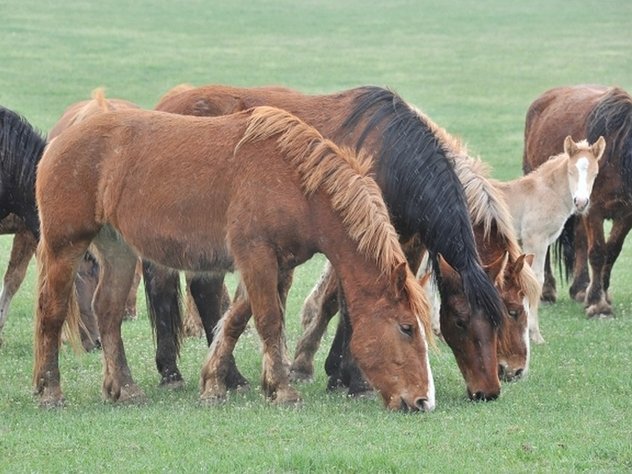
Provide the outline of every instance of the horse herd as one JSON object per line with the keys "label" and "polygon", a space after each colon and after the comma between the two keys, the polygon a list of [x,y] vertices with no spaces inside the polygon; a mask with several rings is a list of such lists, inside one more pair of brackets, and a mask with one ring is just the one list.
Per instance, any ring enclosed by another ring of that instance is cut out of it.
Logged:
{"label": "horse herd", "polygon": [[[146,397],[132,377],[120,334],[125,313],[133,313],[141,267],[148,311],[156,341],[156,362],[163,386],[176,387],[184,383],[176,362],[183,333],[178,271],[187,272],[187,288],[199,314],[210,349],[201,373],[201,399],[211,404],[223,401],[229,391],[247,386],[232,353],[251,316],[263,344],[263,393],[276,403],[293,404],[301,398],[291,383],[313,377],[313,358],[330,319],[339,311],[339,323],[325,367],[331,388],[345,386],[353,394],[375,389],[389,409],[431,411],[437,403],[428,355],[435,334],[451,347],[471,400],[492,400],[500,396],[501,380],[516,380],[528,372],[530,341],[543,342],[538,321],[539,299],[556,300],[548,248],[561,235],[559,255],[574,278],[570,295],[584,303],[589,317],[610,316],[613,310],[607,293],[612,266],[632,225],[632,98],[620,88],[595,86],[562,87],[547,91],[528,108],[522,178],[505,183],[490,179],[488,168],[456,139],[390,89],[361,87],[329,95],[307,95],[282,87],[242,88],[215,85],[202,87],[178,86],[165,94],[152,112],[125,100],[109,99],[98,89],[91,99],[70,106],[45,140],[22,116],[0,106],[1,233],[16,233],[0,302],[0,332],[6,320],[10,303],[37,245],[38,277],[33,384],[41,407],[63,405],[58,360],[64,322],[75,345],[81,333],[84,348],[102,347],[104,364],[103,397],[116,402],[140,402]],[[302,313],[303,332],[291,361],[284,336],[284,308],[294,269],[318,251],[327,257],[326,269],[305,302]],[[230,303],[223,276],[237,270],[241,284]],[[604,242],[603,219],[614,219],[610,239]],[[429,296],[435,287],[441,305],[434,307]]]}

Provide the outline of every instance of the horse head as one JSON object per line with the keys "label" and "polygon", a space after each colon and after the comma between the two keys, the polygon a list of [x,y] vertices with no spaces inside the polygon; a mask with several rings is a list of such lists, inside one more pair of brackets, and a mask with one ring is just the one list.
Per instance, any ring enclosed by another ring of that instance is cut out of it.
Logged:
{"label": "horse head", "polygon": [[458,272],[447,263],[443,257],[439,254],[438,259],[440,277],[439,282],[439,290],[441,295],[440,324],[443,337],[454,353],[458,365],[467,385],[468,396],[474,400],[494,400],[499,396],[501,387],[497,372],[497,330],[480,308],[471,308],[464,291],[461,277]]}
{"label": "horse head", "polygon": [[498,271],[498,261],[486,267],[491,278],[495,275],[494,280],[506,308],[505,320],[498,333],[498,369],[499,377],[505,381],[513,381],[527,374],[528,369],[530,350],[528,319],[528,304],[527,299],[520,276],[525,264],[532,265],[534,254],[522,254],[514,262],[508,257],[508,253],[498,259],[504,261],[503,267]]}
{"label": "horse head", "polygon": [[605,150],[605,140],[602,135],[593,145],[589,145],[585,140],[576,143],[572,140],[571,136],[567,136],[564,141],[564,151],[569,157],[567,168],[570,188],[576,214],[584,214],[588,208],[593,185],[599,170],[599,162]]}

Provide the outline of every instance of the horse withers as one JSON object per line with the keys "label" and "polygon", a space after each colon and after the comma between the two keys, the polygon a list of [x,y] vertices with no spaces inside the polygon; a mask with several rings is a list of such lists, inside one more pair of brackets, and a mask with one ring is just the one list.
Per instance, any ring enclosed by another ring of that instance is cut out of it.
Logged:
{"label": "horse withers", "polygon": [[[601,135],[605,138],[606,147],[592,191],[590,206],[582,217],[572,216],[558,240],[561,247],[558,256],[573,279],[569,290],[571,297],[585,304],[587,317],[611,317],[613,313],[611,299],[608,293],[612,268],[622,248],[623,243],[632,226],[632,117],[632,97],[621,88],[596,85],[580,85],[569,87],[559,87],[546,91],[531,104],[526,116],[523,170],[527,173],[538,167],[550,157],[562,152],[563,139],[568,135],[595,143]],[[556,296],[554,278],[547,264],[543,294],[547,300],[554,300]],[[604,222],[607,218],[612,220],[612,227],[607,242],[604,233]]]}
{"label": "horse withers", "polygon": [[290,384],[283,343],[283,313],[278,282],[286,273],[318,251],[324,252],[340,276],[355,330],[349,346],[361,369],[391,409],[430,410],[435,407],[434,388],[425,336],[429,327],[427,300],[407,265],[377,185],[366,174],[369,167],[287,112],[271,108],[260,108],[214,119],[147,111],[120,111],[96,115],[62,133],[48,148],[39,166],[36,193],[41,219],[40,265],[34,382],[41,406],[55,406],[63,403],[58,362],[59,333],[65,318],[76,319],[72,288],[75,267],[91,244],[102,267],[93,303],[101,332],[104,361],[103,396],[119,402],[143,400],[145,395],[132,379],[121,340],[121,321],[138,254],[175,270],[222,273],[239,270],[246,291],[240,305],[234,304],[224,318],[201,373],[202,400],[214,402],[226,396],[226,375],[234,361],[231,351],[244,328],[242,315],[251,311],[263,343],[263,388],[267,396],[279,403],[295,403],[300,397]]}

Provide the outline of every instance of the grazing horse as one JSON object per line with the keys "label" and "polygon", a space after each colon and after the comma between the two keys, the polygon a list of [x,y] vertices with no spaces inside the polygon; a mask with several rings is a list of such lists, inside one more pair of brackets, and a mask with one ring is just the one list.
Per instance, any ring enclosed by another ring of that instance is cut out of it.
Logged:
{"label": "grazing horse", "polygon": [[[524,251],[534,255],[533,267],[540,286],[544,284],[544,268],[547,249],[559,236],[568,218],[573,214],[583,214],[588,209],[592,188],[599,171],[599,162],[605,150],[605,141],[602,136],[592,147],[585,140],[575,143],[569,135],[564,140],[564,152],[552,157],[526,176],[507,182],[494,181],[494,185],[502,192],[509,207],[513,220],[513,224]],[[541,338],[538,321],[537,308],[532,311],[531,332]]]}
{"label": "grazing horse", "polygon": [[[539,285],[530,267],[532,257],[522,254],[513,227],[510,214],[503,196],[492,184],[487,166],[479,159],[471,157],[462,143],[425,117],[426,123],[431,124],[435,134],[441,137],[443,143],[448,144],[453,151],[449,156],[465,192],[478,250],[490,278],[498,288],[507,311],[499,333],[497,350],[499,375],[505,380],[513,380],[527,374],[530,354],[528,318],[532,308],[537,308],[540,294]],[[328,323],[338,309],[336,279],[328,264],[323,274],[304,303],[302,311],[303,334],[298,342],[292,368],[294,376],[299,379],[310,379],[313,373],[313,359]],[[336,357],[340,357],[340,336],[334,339],[334,349],[328,358],[326,365],[327,372],[332,372]],[[441,275],[452,275],[446,281],[458,281],[459,276],[440,258]],[[441,320],[450,316],[441,315],[443,304],[438,313],[434,310],[433,317],[438,317],[433,326],[440,334]],[[467,303],[462,298],[458,305],[463,306]],[[330,382],[331,389],[335,386],[336,380]]]}
{"label": "grazing horse", "polygon": [[[376,87],[362,87],[329,95],[311,96],[280,87],[256,88],[251,89],[222,86],[190,88],[180,86],[160,100],[155,109],[176,113],[198,116],[228,114],[259,105],[270,105],[287,110],[316,128],[327,138],[370,154],[373,159],[372,170],[380,187],[412,269],[417,269],[424,245],[430,252],[435,269],[439,273],[437,258],[440,253],[455,272],[441,275],[440,288],[445,317],[442,334],[452,349],[465,380],[470,397],[478,399],[494,399],[501,393],[496,352],[496,333],[503,320],[504,309],[497,290],[484,271],[477,252],[463,189],[447,156],[452,152],[434,132],[423,116],[392,91]],[[220,312],[207,306],[202,317],[208,338],[212,338],[212,330]],[[162,351],[163,367],[180,378],[172,351]],[[193,294],[219,295],[218,281],[198,285]],[[163,305],[155,310],[164,312],[157,319],[172,317],[164,311],[169,305]],[[218,301],[219,297],[206,296],[207,301]],[[159,353],[161,340],[157,336]],[[456,292],[461,299],[452,298]],[[458,300],[459,306],[452,304]]]}
{"label": "grazing horse", "polygon": [[[579,138],[585,138],[593,144],[601,135],[605,139],[606,149],[600,164],[600,171],[594,183],[589,210],[580,218],[573,216],[558,240],[564,249],[564,262],[568,273],[572,272],[573,280],[570,290],[571,297],[585,304],[587,317],[611,317],[612,307],[608,292],[612,268],[621,250],[625,238],[632,227],[632,119],[632,97],[621,88],[590,85],[579,86],[554,88],[544,93],[531,104],[526,116],[523,170],[528,173],[559,152],[565,136],[569,135]],[[554,281],[548,268],[543,292],[550,300],[555,298]],[[614,221],[607,243],[604,234],[603,223],[606,218]],[[589,276],[588,261],[592,269]]]}
{"label": "grazing horse", "polygon": [[71,288],[76,267],[91,244],[100,263],[100,277],[93,304],[101,332],[105,368],[103,390],[104,398],[115,401],[143,400],[144,394],[133,381],[126,359],[120,332],[124,306],[139,255],[172,269],[220,274],[239,270],[245,290],[243,299],[226,313],[201,373],[202,400],[212,402],[225,397],[227,386],[226,373],[233,360],[232,350],[245,325],[243,315],[252,311],[263,346],[263,390],[276,403],[295,403],[300,395],[291,387],[283,348],[283,308],[279,291],[283,275],[318,252],[324,252],[340,276],[355,329],[350,348],[364,373],[391,409],[432,410],[435,402],[425,334],[430,326],[427,300],[409,269],[377,184],[366,175],[370,163],[324,139],[317,131],[285,111],[266,106],[230,116],[203,118],[148,111],[121,111],[96,115],[69,129],[50,144],[38,168],[36,192],[41,222],[39,297],[37,308],[34,383],[42,406],[56,406],[63,402],[59,379],[58,354],[60,328],[66,317],[77,318]]}

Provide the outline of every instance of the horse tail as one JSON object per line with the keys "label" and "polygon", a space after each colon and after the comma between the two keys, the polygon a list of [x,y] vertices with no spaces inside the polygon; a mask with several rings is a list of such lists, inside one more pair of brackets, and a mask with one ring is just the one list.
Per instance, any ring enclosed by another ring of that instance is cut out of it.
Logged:
{"label": "horse tail", "polygon": [[181,345],[184,335],[184,328],[180,305],[181,297],[180,279],[177,272],[169,271],[158,271],[158,267],[149,261],[143,260],[143,271],[144,287],[147,310],[154,341],[157,341],[158,330],[163,330],[173,335],[173,339],[175,354],[179,355]]}
{"label": "horse tail", "polygon": [[562,232],[552,246],[551,260],[555,262],[555,266],[558,270],[559,274],[568,282],[573,272],[575,261],[575,229],[579,218],[575,215],[571,215],[564,225]]}

